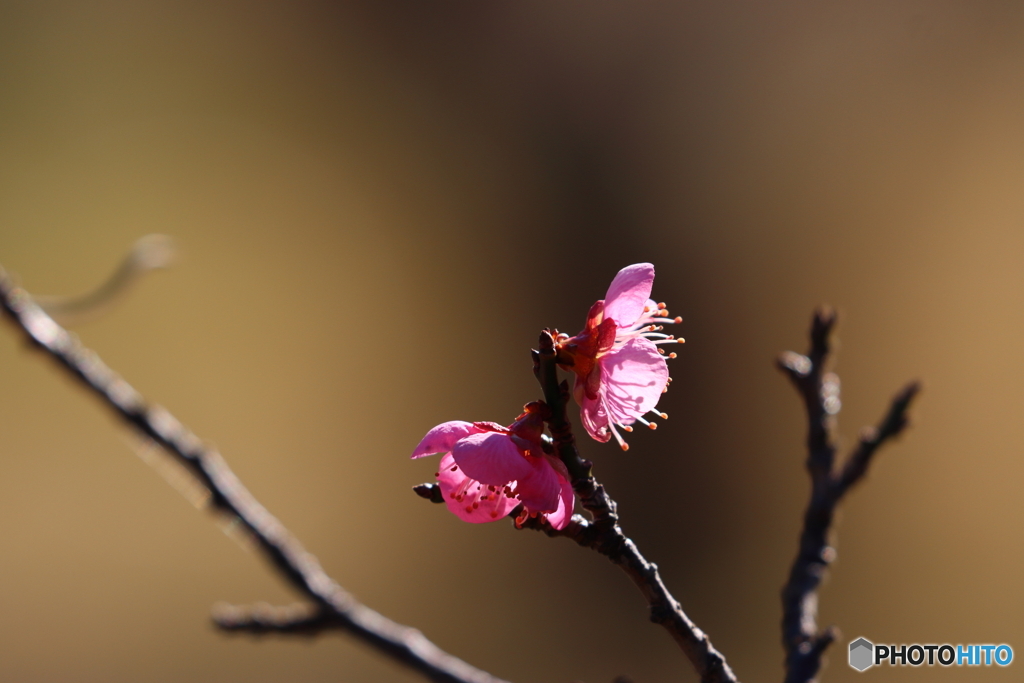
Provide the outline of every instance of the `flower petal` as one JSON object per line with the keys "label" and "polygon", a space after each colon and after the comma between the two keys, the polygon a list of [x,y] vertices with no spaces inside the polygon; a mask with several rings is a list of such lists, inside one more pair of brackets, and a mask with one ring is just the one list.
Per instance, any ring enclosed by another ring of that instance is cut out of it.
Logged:
{"label": "flower petal", "polygon": [[604,300],[599,300],[593,304],[590,310],[589,310],[583,332],[586,332],[596,328],[604,319]]}
{"label": "flower petal", "polygon": [[482,523],[495,521],[506,516],[520,504],[520,500],[506,495],[503,487],[488,486],[470,478],[456,465],[452,455],[448,453],[442,457],[437,479],[446,505],[450,511],[464,521],[472,523]]}
{"label": "flower petal", "polygon": [[601,359],[602,373],[602,391],[607,409],[611,413],[606,418],[617,424],[631,424],[638,417],[653,409],[657,404],[667,383],[669,374],[665,358],[659,354],[656,345],[644,338],[633,338]]}
{"label": "flower petal", "polygon": [[561,487],[558,476],[555,471],[544,457],[531,457],[527,460],[532,472],[527,476],[519,478],[514,490],[517,497],[521,500],[528,511],[537,513],[556,512],[559,506]]}
{"label": "flower petal", "polygon": [[653,265],[649,263],[639,263],[621,269],[610,285],[605,298],[604,317],[614,319],[620,328],[630,328],[640,318],[651,294],[655,274]]}
{"label": "flower petal", "polygon": [[453,446],[452,453],[455,461],[467,476],[485,484],[503,486],[513,481],[526,479],[533,475],[533,469],[506,433],[487,432],[470,435],[460,440]]}
{"label": "flower petal", "polygon": [[600,442],[607,442],[612,437],[608,427],[608,417],[601,400],[600,390],[595,398],[589,398],[585,392],[578,393],[576,397],[581,407],[581,420],[585,429],[591,437]]}
{"label": "flower petal", "polygon": [[546,515],[547,521],[556,529],[562,529],[567,526],[573,513],[574,505],[574,496],[572,487],[569,481],[568,473],[564,471],[565,468],[559,460],[553,463],[562,467],[555,467],[556,474],[560,485],[559,501],[557,510]]}
{"label": "flower petal", "polygon": [[599,358],[607,353],[613,348],[618,332],[618,324],[616,320],[612,318],[607,318],[597,327],[596,344],[596,351],[595,356]]}
{"label": "flower petal", "polygon": [[423,438],[414,451],[410,458],[414,459],[438,453],[445,453],[451,451],[456,442],[468,435],[484,431],[476,427],[472,423],[460,421],[450,421],[438,425],[430,430]]}
{"label": "flower petal", "polygon": [[495,432],[508,433],[508,428],[495,422],[485,421],[481,422],[476,422],[472,423],[475,428],[476,426],[476,432],[485,432],[490,431]]}

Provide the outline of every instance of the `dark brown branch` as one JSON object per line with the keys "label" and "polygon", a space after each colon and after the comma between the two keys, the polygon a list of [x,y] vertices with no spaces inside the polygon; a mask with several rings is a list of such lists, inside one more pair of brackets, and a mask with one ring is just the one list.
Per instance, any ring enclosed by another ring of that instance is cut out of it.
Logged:
{"label": "dark brown branch", "polygon": [[591,474],[591,463],[579,456],[566,413],[568,385],[558,382],[552,336],[546,331],[541,334],[539,348],[534,354],[536,375],[553,414],[548,424],[553,437],[555,450],[565,464],[572,478],[572,485],[584,508],[592,515],[593,522],[575,514],[567,528],[558,531],[535,519],[527,521],[526,526],[538,529],[551,536],[565,536],[606,556],[626,573],[638,588],[649,605],[651,621],[662,625],[677,643],[705,683],[735,683],[737,679],[721,654],[714,648],[707,635],[692,622],[662,581],[656,565],[645,559],[633,541],[624,534],[618,523],[617,505]]}
{"label": "dark brown branch", "polygon": [[887,440],[896,436],[908,426],[907,410],[914,397],[920,390],[920,384],[912,381],[900,391],[893,399],[888,412],[878,427],[866,427],[862,430],[858,446],[847,460],[838,476],[836,483],[840,496],[844,493],[864,476],[871,461],[880,446]]}
{"label": "dark brown branch", "polygon": [[917,383],[910,383],[895,396],[887,413],[877,428],[865,428],[856,449],[839,468],[835,467],[835,416],[839,409],[839,380],[834,374],[825,372],[830,350],[830,338],[837,317],[831,309],[821,309],[814,314],[811,330],[811,347],[807,357],[790,351],[782,354],[777,362],[780,368],[791,380],[803,399],[808,422],[807,463],[812,485],[810,500],[805,513],[798,553],[782,592],[783,610],[782,630],[786,661],[786,683],[809,683],[816,678],[826,649],[839,635],[832,626],[819,633],[816,624],[818,598],[817,590],[835,553],[828,540],[836,508],[847,491],[864,476],[873,456],[884,442],[898,435],[908,424],[907,409],[920,388]]}
{"label": "dark brown branch", "polygon": [[87,387],[122,419],[161,446],[196,477],[211,493],[211,504],[217,511],[237,517],[250,532],[265,556],[284,579],[313,602],[317,611],[328,615],[333,622],[391,658],[401,662],[432,680],[450,683],[500,683],[498,679],[441,650],[417,630],[394,622],[360,603],[327,575],[318,562],[283,525],[258,502],[229,468],[218,452],[206,445],[167,411],[157,406],[149,406],[140,394],[38,307],[27,293],[15,285],[7,274],[0,268],[0,304],[11,320],[29,336],[30,340]]}

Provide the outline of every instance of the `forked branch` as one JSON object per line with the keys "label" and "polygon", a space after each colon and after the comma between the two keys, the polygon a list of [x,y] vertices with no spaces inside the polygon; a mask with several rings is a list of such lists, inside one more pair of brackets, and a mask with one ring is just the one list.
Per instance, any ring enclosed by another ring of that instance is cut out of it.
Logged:
{"label": "forked branch", "polygon": [[404,664],[433,681],[449,683],[502,683],[499,679],[441,650],[416,629],[398,624],[357,601],[325,572],[315,556],[308,552],[294,536],[251,495],[217,451],[202,442],[166,410],[148,404],[138,392],[43,311],[38,305],[0,268],[0,304],[11,321],[27,334],[30,340],[91,391],[118,416],[169,453],[209,490],[211,504],[217,511],[236,517],[252,536],[260,550],[283,579],[312,601],[306,608],[221,608],[215,615],[215,622],[224,629],[253,632],[314,633],[330,628],[346,630],[389,657]]}
{"label": "forked branch", "polygon": [[812,482],[811,496],[805,514],[798,553],[782,592],[783,612],[782,630],[786,661],[786,683],[809,683],[815,679],[820,669],[824,652],[839,634],[832,626],[819,632],[816,623],[818,598],[817,590],[835,553],[828,540],[836,509],[843,496],[865,475],[874,455],[883,443],[901,433],[908,424],[907,409],[921,386],[916,382],[908,383],[893,399],[888,411],[877,427],[863,429],[857,448],[840,466],[836,468],[835,417],[840,407],[838,376],[825,370],[829,359],[831,335],[836,323],[836,314],[830,309],[824,308],[815,312],[810,333],[810,350],[806,356],[792,352],[783,353],[778,360],[779,367],[791,380],[803,399],[808,421],[807,447],[808,454],[806,463]]}

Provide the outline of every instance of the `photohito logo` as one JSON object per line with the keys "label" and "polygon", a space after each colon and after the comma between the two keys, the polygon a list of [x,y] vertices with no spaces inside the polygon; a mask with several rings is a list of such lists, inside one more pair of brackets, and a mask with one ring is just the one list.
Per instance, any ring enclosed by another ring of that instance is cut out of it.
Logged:
{"label": "photohito logo", "polygon": [[863,638],[859,638],[849,644],[849,662],[850,666],[859,671],[863,671],[873,665],[873,644],[869,641]]}
{"label": "photohito logo", "polygon": [[946,644],[876,645],[862,637],[849,643],[849,666],[862,672],[874,665],[886,663],[891,666],[919,666],[923,664],[947,666],[1007,666],[1013,661],[1013,650],[1009,645],[1003,644],[996,645],[990,644],[955,645]]}

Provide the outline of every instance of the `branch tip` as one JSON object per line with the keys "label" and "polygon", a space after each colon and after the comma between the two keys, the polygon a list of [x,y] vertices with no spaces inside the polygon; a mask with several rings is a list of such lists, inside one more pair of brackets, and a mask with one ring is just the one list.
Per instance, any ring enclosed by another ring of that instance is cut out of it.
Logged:
{"label": "branch tip", "polygon": [[444,501],[442,493],[439,485],[435,483],[423,483],[412,487],[412,490],[419,496],[433,503],[443,503]]}
{"label": "branch tip", "polygon": [[819,365],[829,353],[831,342],[831,336],[838,321],[838,315],[834,308],[826,305],[820,307],[815,311],[812,322],[810,335],[811,347],[811,356],[815,365]]}
{"label": "branch tip", "polygon": [[821,306],[815,310],[812,325],[812,338],[818,338],[824,335],[828,335],[838,322],[838,314],[835,308],[827,304]]}
{"label": "branch tip", "polygon": [[316,635],[325,630],[341,628],[341,624],[328,612],[309,604],[301,603],[285,606],[273,606],[266,603],[257,603],[251,606],[238,606],[225,603],[220,603],[212,609],[211,617],[216,627],[227,632],[240,632],[258,635],[271,633],[311,635]]}
{"label": "branch tip", "polygon": [[538,343],[538,351],[541,355],[555,352],[554,351],[554,338],[550,330],[546,328],[540,332]]}
{"label": "branch tip", "polygon": [[906,385],[894,396],[893,401],[894,407],[898,407],[899,411],[906,411],[913,399],[922,391],[923,387],[920,381],[916,380],[910,382]]}
{"label": "branch tip", "polygon": [[777,366],[782,370],[802,379],[807,377],[810,373],[812,369],[812,362],[807,356],[791,351],[785,351],[777,359]]}

